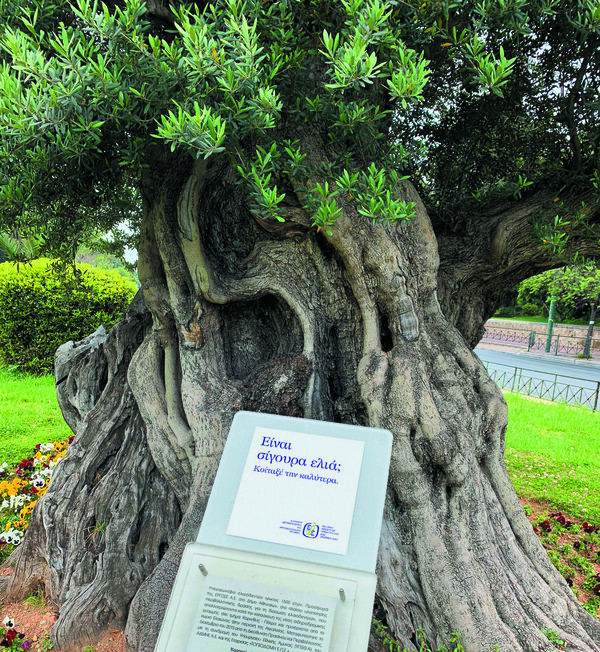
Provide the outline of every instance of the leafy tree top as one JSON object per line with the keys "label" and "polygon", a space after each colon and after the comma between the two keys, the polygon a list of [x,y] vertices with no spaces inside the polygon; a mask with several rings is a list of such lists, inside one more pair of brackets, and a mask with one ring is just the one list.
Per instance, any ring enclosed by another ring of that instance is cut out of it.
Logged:
{"label": "leafy tree top", "polygon": [[[335,193],[348,193],[366,219],[391,221],[409,218],[412,208],[395,193],[401,175],[410,173],[435,211],[450,224],[456,219],[456,205],[468,198],[478,205],[498,195],[517,198],[550,179],[554,186],[597,183],[600,52],[600,4],[595,0],[465,0],[433,2],[406,0],[231,0],[163,5],[157,0],[119,2],[31,0],[24,5],[7,0],[0,2],[3,30],[0,40],[4,58],[0,72],[0,200],[2,228],[43,225],[53,243],[71,246],[90,229],[105,229],[135,214],[137,180],[146,166],[153,166],[158,148],[165,145],[181,157],[229,156],[250,191],[253,211],[265,218],[283,219],[282,203],[287,188],[302,189],[309,178],[316,192],[302,195],[316,227],[330,229],[339,214]],[[329,161],[316,170],[301,143],[306,133],[318,133],[329,145]]]}
{"label": "leafy tree top", "polygon": [[551,298],[559,298],[562,309],[568,311],[588,309],[594,309],[600,305],[600,268],[594,264],[589,262],[582,265],[566,267],[560,270],[550,270],[525,280],[519,286],[519,299],[521,303],[533,300],[549,302]]}

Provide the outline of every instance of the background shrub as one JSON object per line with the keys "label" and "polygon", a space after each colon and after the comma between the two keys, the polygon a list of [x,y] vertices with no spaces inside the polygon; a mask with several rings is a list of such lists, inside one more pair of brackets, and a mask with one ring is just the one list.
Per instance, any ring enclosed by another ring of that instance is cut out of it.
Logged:
{"label": "background shrub", "polygon": [[533,316],[540,315],[541,311],[540,307],[535,304],[531,303],[526,303],[519,307],[520,313],[526,316]]}
{"label": "background shrub", "polygon": [[510,318],[515,317],[516,311],[514,307],[510,306],[503,306],[498,309],[495,315],[496,317],[505,318]]}
{"label": "background shrub", "polygon": [[86,265],[77,265],[77,274],[70,268],[59,268],[47,259],[38,259],[29,264],[17,266],[10,262],[0,263],[0,361],[6,365],[18,365],[25,371],[38,374],[52,371],[55,351],[62,344],[70,340],[79,340],[94,332],[101,324],[107,329],[112,327],[124,313],[136,292],[136,285],[113,271],[96,269]]}

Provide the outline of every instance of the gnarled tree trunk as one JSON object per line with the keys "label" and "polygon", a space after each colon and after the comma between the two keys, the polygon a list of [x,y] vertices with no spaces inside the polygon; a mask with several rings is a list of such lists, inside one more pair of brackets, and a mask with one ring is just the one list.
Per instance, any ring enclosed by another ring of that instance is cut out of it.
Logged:
{"label": "gnarled tree trunk", "polygon": [[[583,610],[540,546],[511,486],[503,461],[506,406],[501,394],[457,328],[443,315],[437,296],[439,258],[436,237],[423,205],[410,185],[405,188],[406,200],[417,201],[417,215],[410,223],[389,226],[371,225],[347,205],[331,235],[309,229],[310,219],[290,203],[286,224],[272,225],[253,218],[228,163],[187,162],[157,155],[143,182],[144,218],[138,268],[146,306],[140,298],[116,329],[60,350],[57,381],[62,409],[78,437],[57,467],[50,489],[37,506],[26,539],[14,557],[14,573],[4,584],[4,594],[19,599],[41,582],[61,611],[52,633],[58,650],[79,650],[107,628],[125,627],[129,650],[152,651],[184,545],[196,536],[233,415],[241,409],[388,428],[395,434],[378,567],[378,598],[393,637],[409,650],[416,650],[414,630],[423,627],[431,644],[442,644],[453,630],[461,632],[466,650],[538,651],[554,649],[541,628],[552,628],[576,651],[600,651],[600,624]],[[485,317],[483,308],[466,319],[471,340]],[[326,158],[317,141],[303,143],[314,159]],[[444,284],[444,305],[451,304],[451,282]],[[372,637],[371,650],[381,645]]]}

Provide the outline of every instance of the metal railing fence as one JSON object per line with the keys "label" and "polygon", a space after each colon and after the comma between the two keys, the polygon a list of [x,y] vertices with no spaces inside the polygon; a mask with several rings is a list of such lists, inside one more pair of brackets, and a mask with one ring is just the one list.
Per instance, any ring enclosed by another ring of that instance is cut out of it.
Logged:
{"label": "metal railing fence", "polygon": [[[516,344],[527,346],[527,351],[545,351],[546,339],[545,334],[520,329],[495,328],[488,325],[485,329],[482,341],[490,343],[496,342],[501,343]],[[560,353],[575,355],[582,354],[584,350],[586,338],[585,335],[579,336],[569,336],[557,334],[553,334],[551,340],[551,345],[550,352],[557,356]],[[593,338],[590,356],[594,355],[598,348],[598,338]]]}
{"label": "metal railing fence", "polygon": [[492,328],[486,325],[482,339],[484,341],[492,341],[512,343],[527,345],[529,337],[529,332],[519,329],[511,330],[513,329],[496,328]]}
{"label": "metal railing fence", "polygon": [[563,402],[573,405],[586,406],[595,411],[599,409],[600,387],[600,381],[591,380],[523,368],[492,362],[484,361],[485,366],[492,379],[497,383],[500,388],[550,401]]}

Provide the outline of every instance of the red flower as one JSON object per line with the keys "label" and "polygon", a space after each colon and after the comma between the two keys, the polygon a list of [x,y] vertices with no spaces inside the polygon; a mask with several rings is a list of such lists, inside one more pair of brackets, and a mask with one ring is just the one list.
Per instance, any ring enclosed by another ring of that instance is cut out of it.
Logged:
{"label": "red flower", "polygon": [[13,628],[6,630],[4,638],[9,644],[17,637],[17,631]]}
{"label": "red flower", "polygon": [[545,520],[539,524],[539,527],[546,532],[551,532],[552,528],[551,524],[549,520]]}

